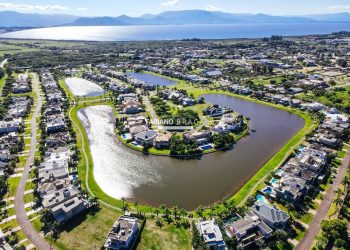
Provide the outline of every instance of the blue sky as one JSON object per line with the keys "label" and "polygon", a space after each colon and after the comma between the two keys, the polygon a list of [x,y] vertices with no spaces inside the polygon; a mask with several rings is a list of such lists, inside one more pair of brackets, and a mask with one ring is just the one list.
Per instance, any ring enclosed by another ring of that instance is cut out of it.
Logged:
{"label": "blue sky", "polygon": [[50,14],[55,13],[64,13],[82,16],[116,16],[125,14],[132,16],[138,16],[147,13],[158,13],[164,11],[174,10],[193,9],[216,10],[234,13],[263,13],[277,15],[298,15],[320,13],[350,12],[350,0],[0,0],[0,11],[9,10],[13,10],[21,12],[27,12],[46,13]]}

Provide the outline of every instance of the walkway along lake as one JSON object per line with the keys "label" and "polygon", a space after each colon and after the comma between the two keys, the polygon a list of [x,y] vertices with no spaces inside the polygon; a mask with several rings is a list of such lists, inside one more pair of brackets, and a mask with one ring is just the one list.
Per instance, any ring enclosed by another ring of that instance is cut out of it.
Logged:
{"label": "walkway along lake", "polygon": [[303,119],[293,114],[272,107],[225,95],[213,94],[203,96],[207,102],[214,103],[228,107],[250,118],[249,128],[256,131],[239,141],[232,150],[225,152],[218,152],[203,156],[201,160],[180,160],[168,157],[156,156],[146,156],[123,145],[119,142],[114,134],[114,120],[112,107],[106,106],[93,106],[80,110],[78,115],[87,132],[94,165],[94,171],[95,180],[104,192],[113,197],[118,198],[124,197],[152,205],[166,204],[170,206],[175,205],[189,209],[194,209],[200,205],[208,205],[236,192],[260,168],[291,138],[305,125]]}

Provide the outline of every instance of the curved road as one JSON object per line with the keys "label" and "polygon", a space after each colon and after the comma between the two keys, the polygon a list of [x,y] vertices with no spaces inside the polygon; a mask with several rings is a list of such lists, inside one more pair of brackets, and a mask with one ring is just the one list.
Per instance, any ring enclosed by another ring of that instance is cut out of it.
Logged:
{"label": "curved road", "polygon": [[334,199],[335,195],[335,191],[339,188],[340,184],[346,173],[348,167],[350,163],[350,149],[348,149],[347,153],[342,162],[342,165],[340,166],[335,178],[334,177],[333,182],[328,189],[318,209],[316,214],[313,219],[306,232],[305,235],[295,248],[295,250],[302,250],[311,249],[313,243],[321,228],[321,224],[323,220],[325,220],[330,207]]}
{"label": "curved road", "polygon": [[14,202],[14,206],[18,223],[20,225],[21,229],[28,239],[34,246],[40,250],[45,250],[52,249],[49,243],[34,229],[29,220],[26,213],[24,199],[24,193],[30,170],[31,166],[34,162],[37,140],[37,134],[36,119],[41,109],[42,103],[42,98],[40,95],[38,78],[35,74],[33,80],[34,86],[34,90],[37,96],[37,104],[35,109],[34,114],[31,120],[31,142],[30,146],[29,155],[26,162],[22,176],[18,185],[16,193]]}

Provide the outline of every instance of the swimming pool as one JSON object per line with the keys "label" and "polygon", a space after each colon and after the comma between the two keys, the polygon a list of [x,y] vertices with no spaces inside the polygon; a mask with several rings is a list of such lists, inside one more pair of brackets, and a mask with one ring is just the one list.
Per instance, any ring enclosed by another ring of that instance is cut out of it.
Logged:
{"label": "swimming pool", "polygon": [[259,194],[256,196],[256,200],[260,202],[264,202],[267,203],[267,201],[265,197],[263,195]]}
{"label": "swimming pool", "polygon": [[278,169],[275,173],[276,176],[281,176],[283,172],[283,170],[282,169]]}
{"label": "swimming pool", "polygon": [[203,151],[208,150],[213,148],[213,146],[209,144],[207,145],[200,146],[200,149]]}
{"label": "swimming pool", "polygon": [[270,182],[270,183],[274,184],[278,184],[279,182],[279,180],[275,178],[272,178]]}
{"label": "swimming pool", "polygon": [[273,188],[269,186],[268,186],[261,191],[266,194],[271,194],[273,192]]}

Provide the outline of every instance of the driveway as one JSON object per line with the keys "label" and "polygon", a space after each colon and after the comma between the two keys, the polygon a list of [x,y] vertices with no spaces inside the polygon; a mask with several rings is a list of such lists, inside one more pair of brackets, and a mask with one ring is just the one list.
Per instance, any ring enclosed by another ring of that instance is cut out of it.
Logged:
{"label": "driveway", "polygon": [[40,96],[39,85],[38,79],[36,75],[33,77],[34,89],[38,98],[36,107],[33,116],[31,120],[31,142],[30,146],[29,155],[26,162],[22,176],[18,185],[16,193],[14,202],[14,206],[18,223],[27,238],[34,246],[40,250],[45,250],[52,249],[50,245],[33,227],[28,219],[27,214],[25,210],[24,195],[30,169],[31,166],[34,162],[37,140],[37,136],[36,119],[41,110],[42,102],[42,97]]}

